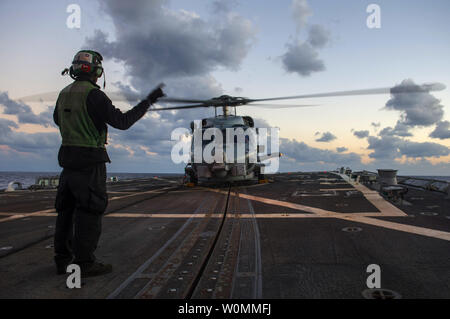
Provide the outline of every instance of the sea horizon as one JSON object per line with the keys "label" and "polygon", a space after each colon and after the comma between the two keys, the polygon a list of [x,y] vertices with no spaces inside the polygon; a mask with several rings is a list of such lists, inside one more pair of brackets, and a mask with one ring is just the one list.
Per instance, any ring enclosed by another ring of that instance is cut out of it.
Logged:
{"label": "sea horizon", "polygon": [[[0,190],[6,189],[10,182],[17,182],[21,183],[23,188],[27,188],[32,185],[36,183],[36,178],[43,176],[54,176],[59,175],[61,171],[0,171]],[[144,178],[149,178],[159,176],[181,176],[185,174],[181,172],[165,173],[154,173],[132,172],[107,172],[107,178],[116,177],[120,180],[124,180]],[[450,176],[434,175],[405,175],[399,174],[399,176],[405,176],[421,178],[440,180],[450,182]]]}

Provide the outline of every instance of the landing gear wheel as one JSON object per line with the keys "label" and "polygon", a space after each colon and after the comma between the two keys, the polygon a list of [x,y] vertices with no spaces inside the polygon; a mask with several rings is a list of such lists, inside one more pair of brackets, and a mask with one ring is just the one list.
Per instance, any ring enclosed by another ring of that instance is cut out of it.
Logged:
{"label": "landing gear wheel", "polygon": [[187,172],[187,184],[190,184],[190,186],[196,186],[198,184],[198,180],[194,173],[193,172],[189,172],[188,174]]}
{"label": "landing gear wheel", "polygon": [[198,183],[198,181],[197,177],[194,176],[194,174],[192,174],[189,179],[190,179],[190,182],[194,184],[195,185],[199,184]]}

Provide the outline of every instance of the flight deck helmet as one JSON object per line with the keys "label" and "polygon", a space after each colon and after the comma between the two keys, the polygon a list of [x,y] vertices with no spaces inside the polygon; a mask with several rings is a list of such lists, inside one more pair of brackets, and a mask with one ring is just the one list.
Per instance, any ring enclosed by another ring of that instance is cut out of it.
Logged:
{"label": "flight deck helmet", "polygon": [[81,76],[94,76],[99,77],[103,74],[103,70],[102,63],[103,58],[101,54],[95,51],[89,50],[81,50],[75,55],[71,66],[69,71],[71,77],[75,79]]}

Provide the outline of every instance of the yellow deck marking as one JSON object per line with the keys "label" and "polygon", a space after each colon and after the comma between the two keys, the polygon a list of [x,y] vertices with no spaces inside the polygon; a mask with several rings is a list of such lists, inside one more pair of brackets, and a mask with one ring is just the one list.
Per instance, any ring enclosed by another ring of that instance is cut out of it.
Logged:
{"label": "yellow deck marking", "polygon": [[[2,216],[6,215],[10,217],[8,217],[0,219],[0,223],[23,218],[34,216],[48,217],[55,216],[57,215],[55,209],[46,209],[48,210],[44,210],[28,213],[20,213],[14,212],[16,213],[10,213],[0,212],[0,216]],[[117,197],[113,197],[108,200],[112,201],[125,198],[134,196],[147,194],[152,193],[156,193],[172,188],[170,187],[166,187],[160,189],[152,190],[144,192],[136,193],[131,194]]]}
{"label": "yellow deck marking", "polygon": [[140,192],[127,195],[121,196],[113,197],[109,199],[110,201],[115,200],[121,199],[134,196],[140,195],[153,193],[157,193],[171,188],[172,187],[165,187],[160,189],[152,190],[144,192]]}
{"label": "yellow deck marking", "polygon": [[406,214],[395,206],[389,202],[385,200],[382,196],[380,196],[378,192],[369,189],[363,185],[358,183],[353,183],[349,182],[354,188],[362,193],[369,202],[377,208],[380,212],[389,214],[389,216],[406,216]]}
{"label": "yellow deck marking", "polygon": [[[408,216],[404,212],[385,200],[377,193],[368,189],[362,185],[358,188],[374,206],[378,208],[381,212],[356,213],[342,213],[329,211],[313,207],[256,196],[244,194],[237,194],[237,196],[271,205],[280,206],[310,212],[317,216],[312,216],[304,213],[303,216],[289,213],[283,214],[276,214],[271,217],[265,217],[266,214],[256,214],[256,218],[317,218],[317,217],[341,219],[391,229],[420,235],[450,241],[450,233],[442,231],[421,227],[397,223],[375,219],[366,216],[387,217],[385,216],[402,217]],[[224,192],[220,190],[210,189],[210,191],[219,192]],[[233,192],[232,195],[236,196]]]}
{"label": "yellow deck marking", "polygon": [[318,190],[322,192],[329,191],[353,191],[356,189],[354,188],[331,188],[327,189],[320,189]]}
{"label": "yellow deck marking", "polygon": [[[51,212],[55,212],[55,209],[46,209],[48,210],[44,210],[30,213],[15,213],[8,217],[1,219],[0,218],[0,223],[13,220],[29,217],[34,216],[46,216],[44,215]],[[1,214],[5,214],[7,213],[3,213]]]}
{"label": "yellow deck marking", "polygon": [[[268,213],[252,214],[246,213],[236,214],[240,218],[335,218],[399,231],[450,241],[450,233],[433,229],[398,223],[376,219],[370,217],[404,217],[408,215],[387,201],[376,192],[371,190],[360,184],[354,184],[355,189],[360,191],[380,212],[362,212],[348,213],[331,211],[299,204],[267,198],[246,194],[232,192],[231,195],[258,202],[298,210],[309,213]],[[146,214],[132,213],[128,214],[124,213],[114,213],[106,215],[104,217],[117,218],[202,218],[207,216],[216,217],[220,217],[221,213],[209,213],[183,214],[177,213],[173,214],[167,213],[150,213]],[[0,215],[9,216],[0,220],[2,222],[33,216],[56,216],[55,209],[48,209],[31,213],[0,213]],[[142,194],[154,193],[168,188],[155,190],[112,198],[111,200]],[[212,192],[227,194],[227,192],[221,190],[202,187],[202,189]],[[229,217],[233,218],[235,214],[229,214]]]}

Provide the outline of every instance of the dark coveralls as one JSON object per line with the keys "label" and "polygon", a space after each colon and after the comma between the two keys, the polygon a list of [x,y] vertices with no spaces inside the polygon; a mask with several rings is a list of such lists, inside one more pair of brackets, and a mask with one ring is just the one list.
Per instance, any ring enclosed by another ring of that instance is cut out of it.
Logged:
{"label": "dark coveralls", "polygon": [[[94,252],[97,246],[101,233],[102,216],[107,206],[106,179],[106,162],[111,162],[104,147],[89,147],[64,145],[64,140],[58,154],[59,165],[63,168],[61,175],[55,203],[55,207],[58,213],[54,239],[55,261],[57,265],[63,265],[72,262],[80,265],[93,263],[95,259]],[[126,130],[144,115],[151,104],[148,100],[142,101],[132,109],[124,113],[114,107],[110,99],[99,88],[96,84],[86,79],[76,81],[88,81],[96,87],[89,91],[85,102],[87,112],[99,135],[104,134],[106,140],[107,124],[117,129]],[[55,123],[60,127],[58,112],[71,112],[61,102],[61,93],[53,114]]]}

